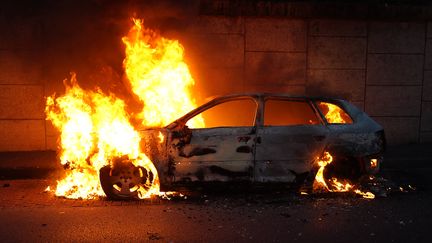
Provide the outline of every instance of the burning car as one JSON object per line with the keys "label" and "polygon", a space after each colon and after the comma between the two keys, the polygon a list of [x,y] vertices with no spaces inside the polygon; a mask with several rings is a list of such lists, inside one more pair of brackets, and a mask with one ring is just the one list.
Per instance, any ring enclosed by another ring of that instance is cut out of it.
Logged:
{"label": "burning car", "polygon": [[[329,98],[293,96],[282,94],[235,94],[216,98],[186,114],[163,128],[146,129],[140,130],[141,148],[155,165],[158,176],[129,162],[127,158],[118,158],[119,162],[100,168],[100,181],[105,194],[112,199],[136,198],[136,186],[144,186],[157,176],[162,189],[171,189],[177,186],[197,182],[209,182],[220,181],[264,183],[285,183],[310,184],[318,173],[323,173],[319,168],[327,165],[323,178],[336,177],[345,181],[354,182],[366,175],[378,173],[383,159],[382,155],[385,148],[385,137],[383,128],[366,114],[345,100]],[[323,166],[317,162],[324,156],[331,156],[331,161]]]}

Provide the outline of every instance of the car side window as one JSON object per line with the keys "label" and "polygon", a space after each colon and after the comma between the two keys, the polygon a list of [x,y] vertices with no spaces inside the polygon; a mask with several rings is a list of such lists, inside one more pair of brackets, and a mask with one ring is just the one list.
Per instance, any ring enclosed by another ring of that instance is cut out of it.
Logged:
{"label": "car side window", "polygon": [[342,108],[335,104],[326,102],[318,102],[318,106],[321,112],[324,116],[329,124],[352,124],[353,122],[351,118]]}
{"label": "car side window", "polygon": [[226,127],[240,127],[253,126],[254,124],[257,107],[256,102],[252,99],[239,99],[225,102],[214,106],[198,114],[192,118],[187,122],[187,125],[192,124],[196,124],[193,119],[200,119],[201,116],[204,120],[204,125],[198,126],[193,127],[196,128],[203,128]]}
{"label": "car side window", "polygon": [[320,123],[318,117],[309,103],[305,101],[290,100],[278,99],[270,99],[265,101],[264,120],[264,126],[278,126],[301,125],[312,125]]}

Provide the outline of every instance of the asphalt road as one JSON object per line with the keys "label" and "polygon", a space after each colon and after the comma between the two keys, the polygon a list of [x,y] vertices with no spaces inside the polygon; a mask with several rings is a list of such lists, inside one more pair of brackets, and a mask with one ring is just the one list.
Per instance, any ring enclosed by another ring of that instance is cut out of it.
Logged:
{"label": "asphalt road", "polygon": [[52,185],[54,181],[30,179],[32,180],[0,180],[0,238],[2,242],[65,241],[103,241],[124,242],[149,241],[172,242],[231,242],[235,241],[274,242],[430,242],[429,236],[432,223],[432,192],[428,186],[421,186],[416,191],[404,192],[396,191],[385,196],[372,200],[363,199],[351,194],[328,194],[303,196],[288,190],[273,189],[250,192],[235,191],[203,192],[191,194],[186,198],[175,198],[171,200],[152,199],[147,201],[115,202],[102,199],[94,200],[70,200],[56,197],[49,193],[43,192],[47,185]]}

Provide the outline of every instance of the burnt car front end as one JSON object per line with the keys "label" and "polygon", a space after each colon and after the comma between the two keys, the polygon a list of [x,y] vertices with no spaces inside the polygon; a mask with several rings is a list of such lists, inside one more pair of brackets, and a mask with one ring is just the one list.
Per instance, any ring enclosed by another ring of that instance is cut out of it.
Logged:
{"label": "burnt car front end", "polygon": [[174,175],[174,161],[170,160],[169,151],[167,148],[168,141],[171,141],[173,133],[169,129],[165,128],[151,128],[149,129],[145,129],[140,131],[140,135],[141,139],[140,145],[142,150],[149,158],[153,163],[157,169],[161,186],[164,186],[170,184]]}

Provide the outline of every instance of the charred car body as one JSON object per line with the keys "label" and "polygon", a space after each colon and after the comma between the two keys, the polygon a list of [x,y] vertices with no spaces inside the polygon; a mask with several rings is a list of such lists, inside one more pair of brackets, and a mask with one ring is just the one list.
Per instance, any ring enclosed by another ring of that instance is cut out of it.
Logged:
{"label": "charred car body", "polygon": [[[334,173],[351,180],[359,179],[363,175],[373,174],[378,172],[382,159],[382,154],[385,148],[385,138],[383,128],[363,112],[345,100],[316,97],[303,97],[280,94],[237,94],[217,98],[197,108],[163,128],[148,129],[140,131],[142,147],[157,168],[162,189],[170,189],[178,185],[193,182],[228,181],[245,181],[257,183],[266,182],[301,183],[316,173],[315,160],[327,150],[333,155],[334,162],[328,173]],[[131,197],[132,194],[116,192],[110,179],[111,171],[115,168],[105,167],[101,172],[101,182],[104,190],[108,197],[116,198]],[[195,119],[201,119],[204,118],[205,126],[192,128],[187,126]]]}

